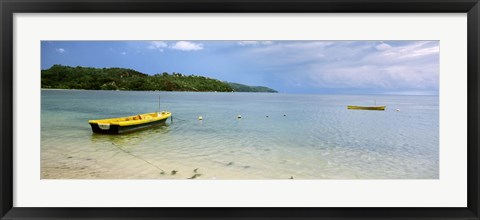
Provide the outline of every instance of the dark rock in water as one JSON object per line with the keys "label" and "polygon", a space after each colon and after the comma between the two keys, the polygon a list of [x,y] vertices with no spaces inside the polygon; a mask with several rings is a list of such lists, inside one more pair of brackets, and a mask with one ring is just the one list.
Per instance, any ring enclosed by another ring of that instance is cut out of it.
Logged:
{"label": "dark rock in water", "polygon": [[166,173],[163,171],[161,171],[160,174],[163,175]]}
{"label": "dark rock in water", "polygon": [[70,157],[66,157],[69,159],[74,158],[72,156],[68,156]]}
{"label": "dark rock in water", "polygon": [[292,176],[288,179],[294,179],[294,177]]}
{"label": "dark rock in water", "polygon": [[199,168],[197,168],[193,170],[195,174],[196,172],[197,174],[197,172]]}
{"label": "dark rock in water", "polygon": [[175,175],[178,171],[176,170],[172,170],[171,173],[171,175]]}
{"label": "dark rock in water", "polygon": [[187,179],[194,179],[201,176],[203,174],[195,174],[191,177]]}
{"label": "dark rock in water", "polygon": [[230,162],[226,165],[229,166],[230,166],[234,164],[234,162]]}
{"label": "dark rock in water", "polygon": [[286,117],[286,114],[282,115],[285,117]]}

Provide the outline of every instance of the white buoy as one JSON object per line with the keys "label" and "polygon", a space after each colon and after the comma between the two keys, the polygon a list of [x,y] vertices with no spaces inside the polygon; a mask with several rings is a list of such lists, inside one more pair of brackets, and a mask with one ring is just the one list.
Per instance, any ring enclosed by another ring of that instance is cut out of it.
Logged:
{"label": "white buoy", "polygon": [[200,116],[199,115],[198,120],[203,120],[203,118],[204,117]]}

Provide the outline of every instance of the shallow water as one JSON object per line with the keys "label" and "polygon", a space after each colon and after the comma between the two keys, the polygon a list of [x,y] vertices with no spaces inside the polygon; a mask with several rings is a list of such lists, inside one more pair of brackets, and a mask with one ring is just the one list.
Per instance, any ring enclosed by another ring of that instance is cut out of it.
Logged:
{"label": "shallow water", "polygon": [[[100,91],[42,90],[41,137],[41,176],[45,179],[183,179],[191,178],[200,179],[307,179],[437,179],[439,174],[439,113],[438,96],[322,95],[252,93],[205,93],[169,92]],[[159,94],[161,98],[161,109],[172,112],[173,122],[168,120],[167,125],[123,135],[97,135],[92,132],[87,120],[126,116],[157,111]],[[373,105],[375,99],[378,105],[387,105],[386,111],[347,110],[346,105]],[[203,117],[202,121],[197,120],[199,116]],[[172,176],[172,170],[178,171]]]}

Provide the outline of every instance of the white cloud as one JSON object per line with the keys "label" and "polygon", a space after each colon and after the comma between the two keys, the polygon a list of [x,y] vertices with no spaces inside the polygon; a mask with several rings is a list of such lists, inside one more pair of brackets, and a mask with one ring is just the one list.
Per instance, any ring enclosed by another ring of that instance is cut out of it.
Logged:
{"label": "white cloud", "polygon": [[434,41],[428,42],[424,42],[414,41],[412,42],[402,42],[395,46],[391,46],[390,48],[379,51],[371,52],[373,51],[365,51],[363,58],[360,62],[365,62],[378,64],[385,65],[403,65],[412,67],[413,66],[411,62],[418,63],[427,63],[432,61],[433,58],[438,64],[438,57],[439,47],[438,42]]}
{"label": "white cloud", "polygon": [[236,43],[241,46],[246,46],[257,45],[259,44],[258,41],[240,41]]}
{"label": "white cloud", "polygon": [[392,48],[390,45],[382,42],[382,43],[376,46],[375,48],[378,50],[387,50]]}
{"label": "white cloud", "polygon": [[187,41],[178,41],[173,45],[169,48],[176,50],[187,51],[193,51],[202,50],[203,48],[203,44],[199,43],[195,43]]}
{"label": "white cloud", "polygon": [[164,51],[164,48],[168,47],[168,44],[162,41],[154,41],[150,42],[150,43],[147,48],[153,50],[158,50],[162,52]]}
{"label": "white cloud", "polygon": [[425,63],[417,66],[399,65],[386,66],[371,64],[358,65],[342,67],[334,65],[330,66],[317,66],[317,71],[311,67],[309,70],[309,78],[314,85],[326,88],[373,88],[394,90],[403,89],[426,89],[431,90],[438,89],[438,65],[434,64],[427,64]]}
{"label": "white cloud", "polygon": [[55,48],[56,52],[60,53],[64,53],[67,51],[63,48],[56,48],[56,50]]}
{"label": "white cloud", "polygon": [[[294,41],[278,43],[263,47],[256,47],[252,50],[246,52],[245,57],[250,57],[267,72],[271,73],[274,77],[294,87],[296,82],[303,82],[303,86],[311,88],[359,88],[366,89],[371,88],[389,90],[426,90],[433,91],[438,90],[439,76],[439,48],[438,41],[392,41],[384,42],[362,41]],[[265,63],[265,57],[270,58]]]}
{"label": "white cloud", "polygon": [[241,46],[248,46],[265,45],[272,45],[273,43],[273,41],[240,41],[236,43]]}
{"label": "white cloud", "polygon": [[[274,60],[269,61],[273,66],[277,65],[282,66],[290,66],[310,62],[317,62],[322,59],[326,58],[325,48],[333,44],[332,42],[322,41],[305,41],[301,42],[295,41],[287,42],[271,44],[266,46],[260,47],[255,47],[250,51],[255,55],[262,57],[275,57]],[[247,54],[247,56],[251,56],[251,54]]]}
{"label": "white cloud", "polygon": [[412,51],[412,52],[411,56],[415,57],[416,56],[424,56],[432,54],[438,54],[439,52],[439,47],[437,46],[432,46],[434,47],[423,48]]}
{"label": "white cloud", "polygon": [[374,46],[377,51],[372,51],[367,48],[359,49],[357,53],[349,54],[337,46],[334,47],[335,51],[344,57],[340,60],[336,62],[319,64],[311,66],[310,79],[325,87],[342,88],[376,88],[390,90],[412,89],[425,90],[437,90],[439,81],[439,51],[438,42],[433,41],[429,42],[423,42],[415,41],[413,42],[401,42],[394,46],[384,43]]}

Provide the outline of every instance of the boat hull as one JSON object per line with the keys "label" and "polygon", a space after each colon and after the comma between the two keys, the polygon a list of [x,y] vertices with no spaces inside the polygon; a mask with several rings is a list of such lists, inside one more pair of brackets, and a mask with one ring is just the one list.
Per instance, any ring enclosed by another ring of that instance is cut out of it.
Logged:
{"label": "boat hull", "polygon": [[356,110],[373,110],[384,111],[386,107],[387,106],[347,106],[347,109]]}
{"label": "boat hull", "polygon": [[125,126],[113,125],[109,125],[108,129],[102,128],[96,123],[90,123],[93,132],[99,134],[123,134],[145,129],[156,126],[165,125],[167,119],[164,119],[160,120],[147,123],[135,125]]}

